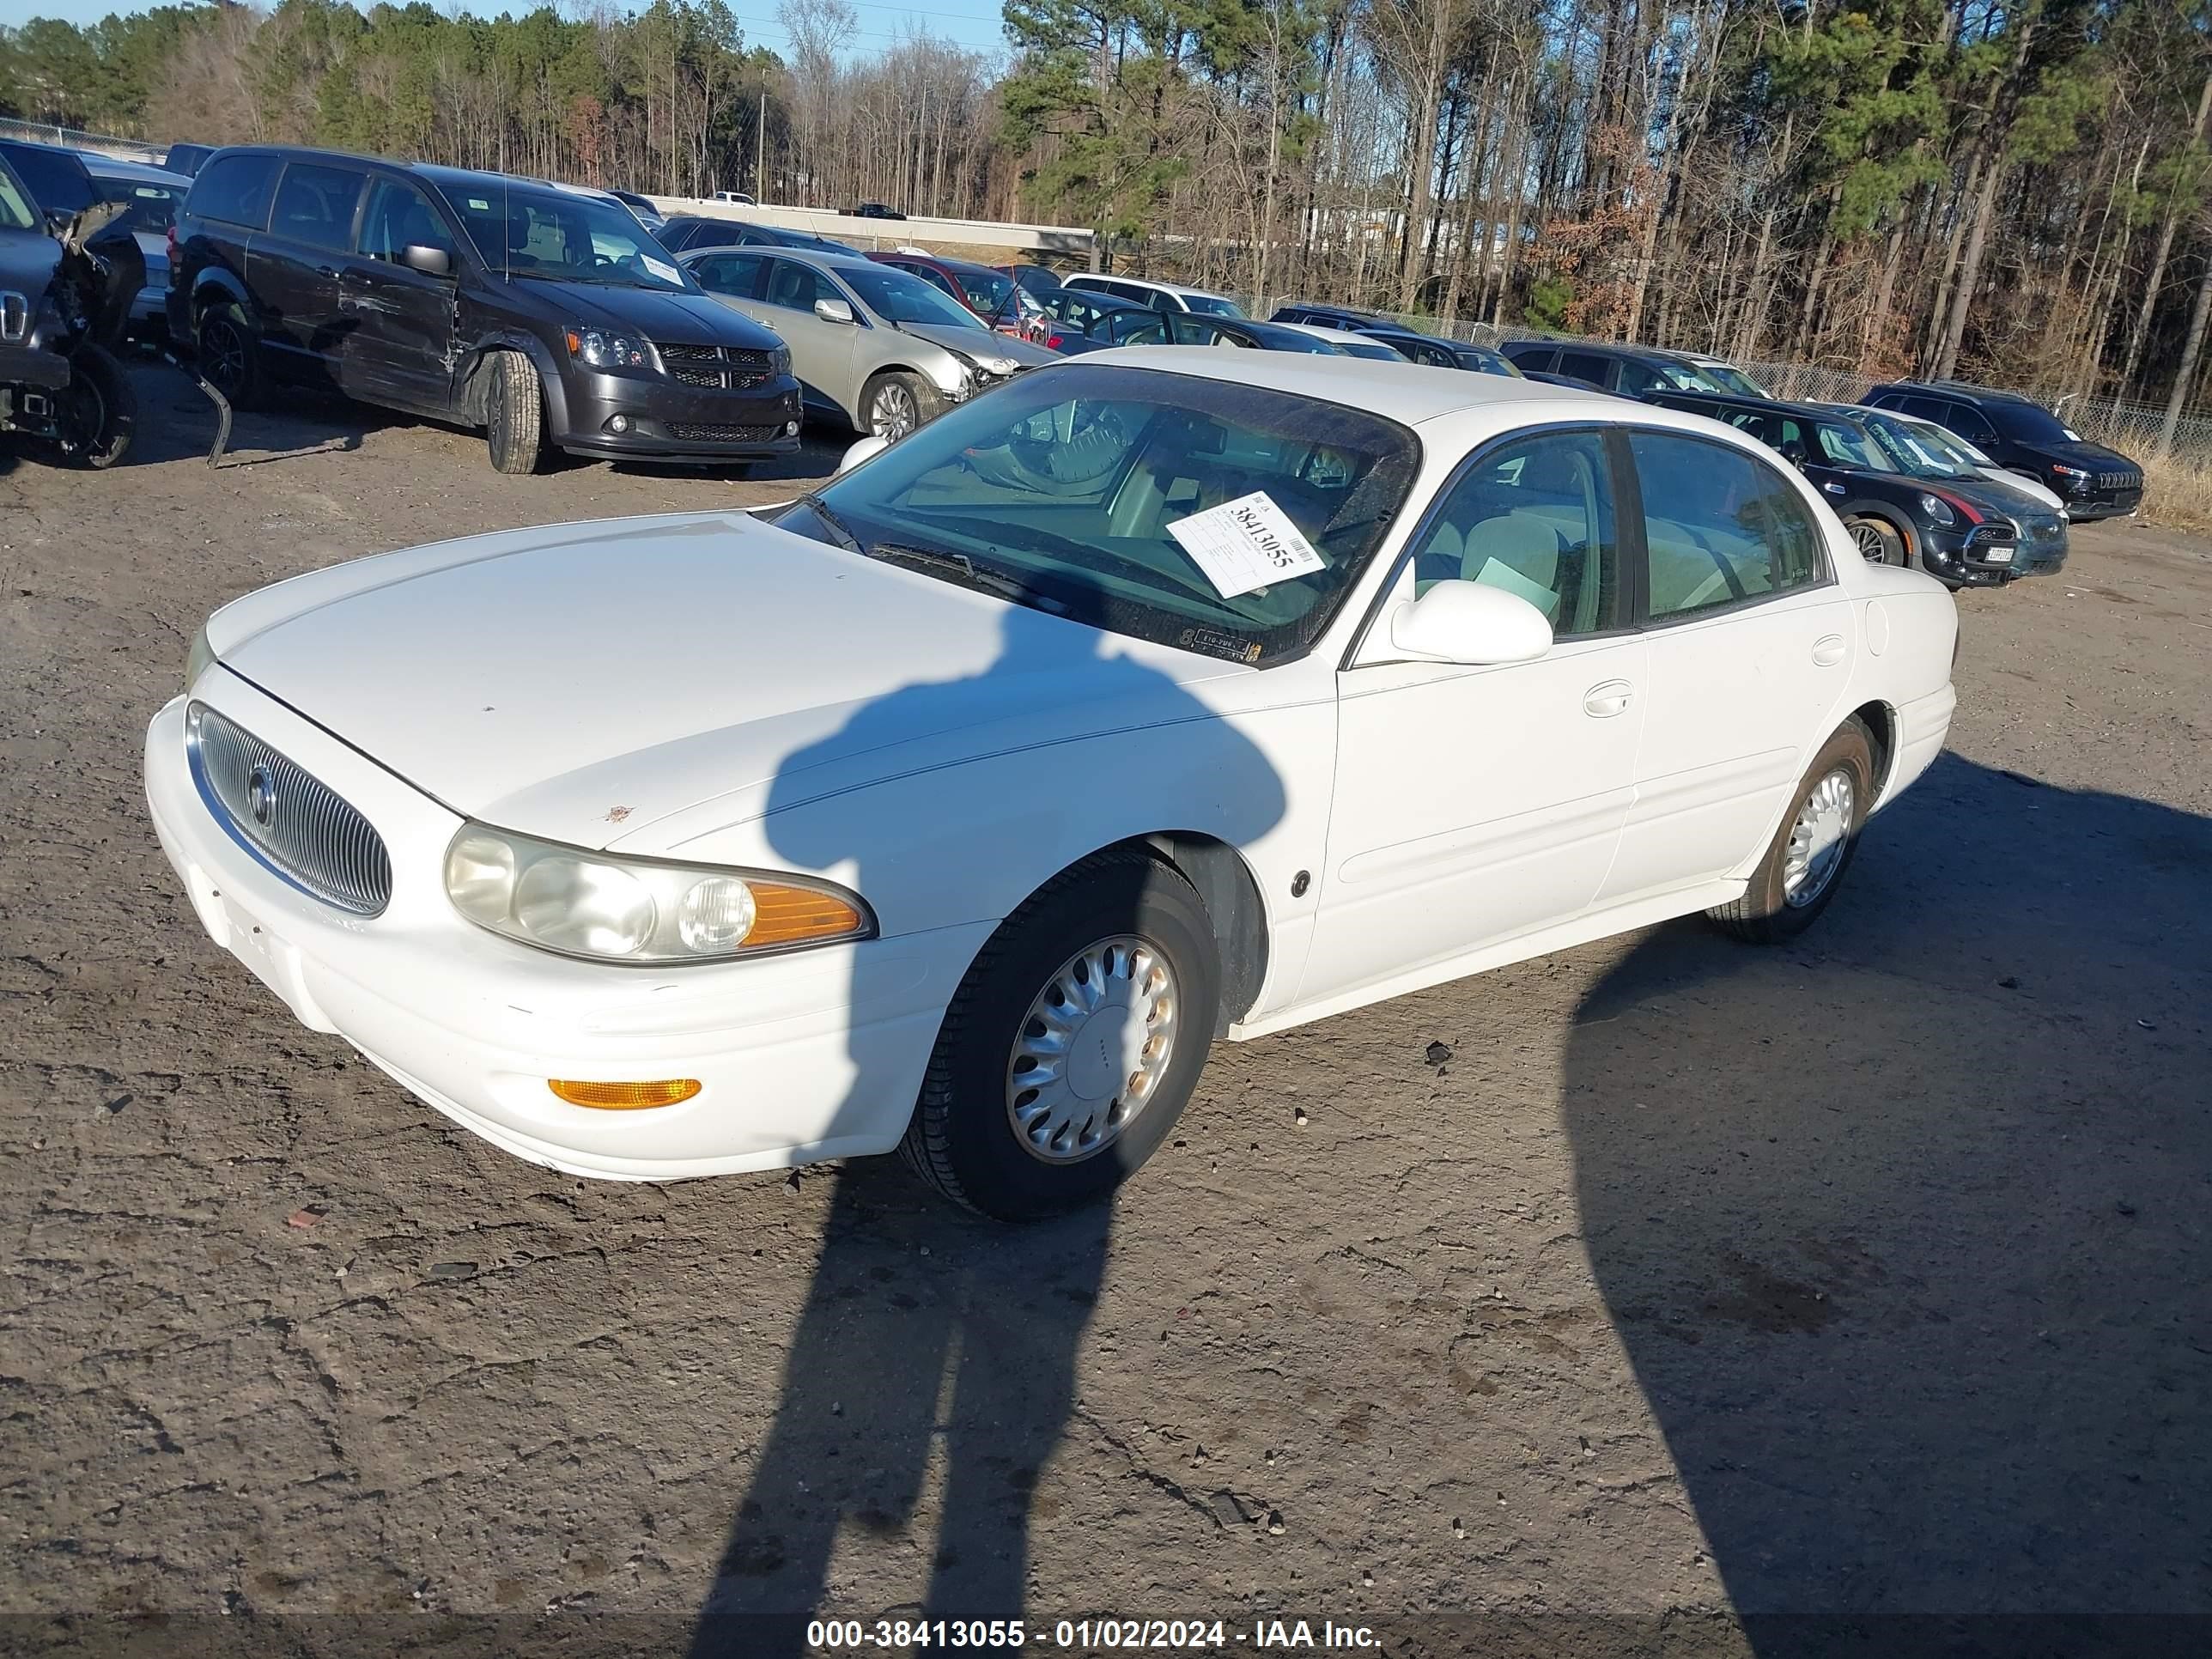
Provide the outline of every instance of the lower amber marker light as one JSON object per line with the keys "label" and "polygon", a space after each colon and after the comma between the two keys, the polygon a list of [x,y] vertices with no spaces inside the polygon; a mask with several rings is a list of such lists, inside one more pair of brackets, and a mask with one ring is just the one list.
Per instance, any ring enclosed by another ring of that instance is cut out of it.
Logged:
{"label": "lower amber marker light", "polygon": [[672,1105],[693,1098],[701,1092],[702,1085],[698,1079],[686,1079],[643,1082],[602,1082],[550,1079],[548,1086],[559,1099],[580,1107],[613,1110],[647,1109]]}

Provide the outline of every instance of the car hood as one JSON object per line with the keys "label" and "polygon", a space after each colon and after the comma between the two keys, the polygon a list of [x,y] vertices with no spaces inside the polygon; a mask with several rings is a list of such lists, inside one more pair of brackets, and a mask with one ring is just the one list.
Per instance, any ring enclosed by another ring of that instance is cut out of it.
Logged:
{"label": "car hood", "polygon": [[908,323],[901,325],[902,331],[930,342],[965,358],[992,361],[1006,360],[1022,368],[1040,366],[1055,361],[1058,355],[1039,345],[985,329],[971,329],[956,325]]}
{"label": "car hood", "polygon": [[2091,441],[2024,444],[2018,446],[2045,462],[2073,466],[2094,474],[2118,471],[2139,472],[2138,465],[2119,452]]}
{"label": "car hood", "polygon": [[771,349],[778,341],[758,325],[722,306],[707,293],[663,291],[592,283],[516,278],[513,288],[537,297],[568,321],[639,332],[649,339],[703,344],[732,344],[755,349]]}
{"label": "car hood", "polygon": [[1981,480],[1976,485],[1977,489],[1993,493],[2007,512],[2056,517],[2063,517],[2063,505],[2054,493],[2021,475],[1998,469],[1984,469]]}
{"label": "car hood", "polygon": [[23,294],[35,305],[46,291],[62,255],[62,246],[56,238],[33,230],[0,229],[0,289]]}
{"label": "car hood", "polygon": [[1102,632],[799,537],[740,513],[614,520],[507,532],[351,562],[248,594],[210,619],[208,640],[223,665],[462,815],[570,844],[660,853],[652,826],[684,809],[727,796],[732,823],[790,804],[979,756],[1189,717],[1191,698],[1174,689],[1258,671]]}

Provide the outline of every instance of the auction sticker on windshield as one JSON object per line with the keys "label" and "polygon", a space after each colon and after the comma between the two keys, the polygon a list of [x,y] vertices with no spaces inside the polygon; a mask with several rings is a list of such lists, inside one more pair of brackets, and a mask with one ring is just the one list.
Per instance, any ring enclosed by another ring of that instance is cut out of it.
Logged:
{"label": "auction sticker on windshield", "polygon": [[1168,524],[1166,527],[1224,599],[1251,592],[1273,583],[1325,569],[1325,562],[1266,491],[1256,491]]}

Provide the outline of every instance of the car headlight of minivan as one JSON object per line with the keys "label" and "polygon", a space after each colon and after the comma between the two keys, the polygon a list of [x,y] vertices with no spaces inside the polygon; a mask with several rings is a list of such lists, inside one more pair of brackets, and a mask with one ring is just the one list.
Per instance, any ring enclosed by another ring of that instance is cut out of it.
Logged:
{"label": "car headlight of minivan", "polygon": [[205,671],[217,660],[210,641],[206,629],[204,625],[196,634],[189,647],[185,677],[184,688],[187,692]]}
{"label": "car headlight of minivan", "polygon": [[769,354],[769,373],[772,378],[778,378],[792,374],[792,353],[787,344],[780,343],[771,349]]}
{"label": "car headlight of minivan", "polygon": [[641,340],[624,334],[574,325],[566,331],[566,343],[572,356],[591,367],[601,368],[649,368],[651,362]]}
{"label": "car headlight of minivan", "polygon": [[655,964],[723,960],[873,937],[875,920],[859,896],[830,884],[781,874],[621,856],[545,842],[472,822],[457,833],[446,855],[445,882],[450,899],[463,916],[492,932],[556,953],[595,960]]}

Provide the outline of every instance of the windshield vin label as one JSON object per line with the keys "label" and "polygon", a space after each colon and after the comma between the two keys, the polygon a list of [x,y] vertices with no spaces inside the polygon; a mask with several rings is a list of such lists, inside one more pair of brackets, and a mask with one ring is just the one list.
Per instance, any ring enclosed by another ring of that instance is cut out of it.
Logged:
{"label": "windshield vin label", "polygon": [[1316,573],[1327,568],[1323,560],[1290,519],[1264,491],[1256,491],[1176,521],[1165,526],[1224,599],[1233,598],[1261,589],[1274,582]]}

